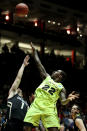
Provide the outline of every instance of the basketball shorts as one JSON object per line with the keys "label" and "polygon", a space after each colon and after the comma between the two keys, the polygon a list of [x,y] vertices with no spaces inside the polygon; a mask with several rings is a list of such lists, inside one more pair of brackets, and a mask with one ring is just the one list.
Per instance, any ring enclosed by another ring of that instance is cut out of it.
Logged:
{"label": "basketball shorts", "polygon": [[60,126],[60,122],[57,114],[57,111],[53,109],[47,109],[46,107],[42,109],[37,106],[33,105],[28,109],[28,110],[24,119],[24,122],[34,124],[32,125],[38,127],[40,122],[40,120],[41,120],[43,124],[46,129],[52,127],[58,127],[59,130]]}

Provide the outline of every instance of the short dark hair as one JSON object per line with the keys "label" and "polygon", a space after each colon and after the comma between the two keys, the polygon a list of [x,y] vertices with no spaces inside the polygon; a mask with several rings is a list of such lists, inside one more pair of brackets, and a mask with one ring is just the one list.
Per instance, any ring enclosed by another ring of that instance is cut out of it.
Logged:
{"label": "short dark hair", "polygon": [[73,107],[74,105],[78,107],[77,108],[80,112],[81,110],[81,109],[79,105],[77,104],[73,104],[72,107]]}
{"label": "short dark hair", "polygon": [[66,79],[67,75],[63,70],[57,70],[61,72],[60,73],[62,77],[61,82],[62,80],[62,82]]}

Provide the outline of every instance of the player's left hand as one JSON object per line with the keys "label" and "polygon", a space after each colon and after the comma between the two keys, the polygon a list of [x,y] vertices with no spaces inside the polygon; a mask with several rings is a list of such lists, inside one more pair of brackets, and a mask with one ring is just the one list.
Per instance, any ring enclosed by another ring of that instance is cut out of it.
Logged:
{"label": "player's left hand", "polygon": [[76,94],[74,90],[73,92],[68,95],[68,100],[72,101],[73,100],[77,98],[79,98],[79,94],[77,92]]}

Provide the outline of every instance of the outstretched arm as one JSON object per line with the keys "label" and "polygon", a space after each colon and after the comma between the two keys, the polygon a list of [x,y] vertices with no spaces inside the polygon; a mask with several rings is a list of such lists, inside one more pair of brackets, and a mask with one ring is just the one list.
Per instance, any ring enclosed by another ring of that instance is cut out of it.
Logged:
{"label": "outstretched arm", "polygon": [[48,76],[48,75],[46,71],[39,58],[36,50],[33,44],[32,43],[31,41],[31,45],[34,59],[40,72],[40,74],[43,80],[44,79]]}
{"label": "outstretched arm", "polygon": [[67,99],[66,96],[66,92],[65,88],[63,88],[60,94],[60,100],[62,105],[66,105],[67,104],[71,101],[77,98],[79,98],[79,94],[75,93],[75,91],[74,91],[68,95]]}
{"label": "outstretched arm", "polygon": [[75,121],[76,126],[77,126],[80,131],[86,131],[85,125],[84,124],[82,120],[83,119],[78,119],[78,117]]}
{"label": "outstretched arm", "polygon": [[20,68],[14,81],[9,91],[9,93],[14,92],[16,91],[19,86],[19,85],[21,81],[22,76],[25,68],[29,63],[28,61],[29,59],[29,55],[27,55],[24,59],[24,60]]}

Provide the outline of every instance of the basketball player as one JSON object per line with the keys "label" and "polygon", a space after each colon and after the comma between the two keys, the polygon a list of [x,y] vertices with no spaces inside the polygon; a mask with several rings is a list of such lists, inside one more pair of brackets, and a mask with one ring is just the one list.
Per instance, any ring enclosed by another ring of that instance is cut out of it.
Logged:
{"label": "basketball player", "polygon": [[23,98],[22,90],[20,88],[19,90],[19,85],[21,81],[24,70],[27,65],[28,67],[29,61],[28,63],[29,59],[29,56],[27,55],[24,59],[24,60],[21,66],[15,79],[9,91],[9,94],[7,100],[8,111],[7,112],[7,122],[6,126],[5,131],[23,131],[23,120],[27,111],[28,107],[28,104],[27,103]]}
{"label": "basketball player", "polygon": [[74,131],[86,131],[86,128],[85,123],[80,114],[80,109],[78,105],[74,104],[71,109],[71,115],[74,121]]}
{"label": "basketball player", "polygon": [[[53,72],[51,76],[47,73],[40,60],[38,56],[37,52],[34,47],[32,43],[31,42],[32,52],[34,53],[32,53],[37,66],[40,72],[40,74],[43,80],[39,87],[36,89],[35,94],[35,98],[28,111],[26,114],[25,119],[24,117],[24,122],[28,123],[29,126],[30,122],[32,125],[37,127],[39,124],[40,118],[46,130],[47,129],[49,131],[58,131],[60,128],[60,124],[59,119],[57,114],[56,103],[58,99],[60,99],[62,104],[65,105],[69,103],[70,101],[74,100],[74,99],[79,97],[77,93],[76,95],[75,92],[73,92],[69,95],[67,99],[66,98],[65,93],[66,95],[65,89],[61,82],[65,79],[66,75],[64,71],[60,70]],[[30,125],[27,130],[28,131],[32,130],[31,129]]]}

